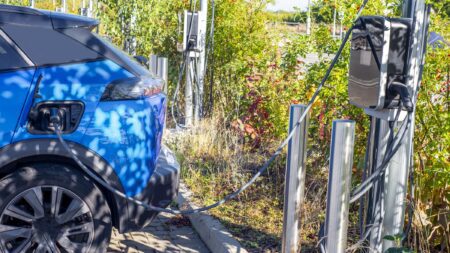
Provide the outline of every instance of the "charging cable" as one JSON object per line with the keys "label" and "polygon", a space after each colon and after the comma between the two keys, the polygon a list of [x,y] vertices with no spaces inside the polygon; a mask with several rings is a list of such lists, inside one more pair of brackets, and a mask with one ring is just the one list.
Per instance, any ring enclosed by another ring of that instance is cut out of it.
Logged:
{"label": "charging cable", "polygon": [[[283,141],[272,155],[251,179],[239,189],[213,204],[201,208],[190,210],[176,210],[157,207],[128,196],[111,186],[87,167],[77,156],[64,139],[61,129],[61,118],[56,116],[50,118],[54,126],[55,132],[59,140],[63,147],[82,170],[91,178],[96,182],[115,195],[119,197],[127,200],[148,210],[153,211],[173,214],[188,215],[203,212],[219,206],[235,198],[249,187],[254,184],[259,177],[265,172],[277,157],[281,154],[283,149],[287,146],[289,142],[293,137],[298,127],[305,119],[319,95],[341,55],[344,48],[350,37],[353,27],[353,25],[347,32],[341,44],[326,73],[309,102],[308,103],[305,111],[302,115],[289,134],[287,138]],[[369,0],[364,0],[358,12],[354,22],[355,23],[359,18],[368,1]]]}

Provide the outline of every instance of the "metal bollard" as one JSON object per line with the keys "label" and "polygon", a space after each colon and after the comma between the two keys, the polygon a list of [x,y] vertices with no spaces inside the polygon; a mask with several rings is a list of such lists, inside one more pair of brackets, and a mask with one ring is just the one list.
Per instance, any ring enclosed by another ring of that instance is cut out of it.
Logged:
{"label": "metal bollard", "polygon": [[168,58],[164,57],[159,57],[158,60],[157,72],[157,76],[163,79],[165,83],[164,87],[164,91],[167,95],[168,77]]}
{"label": "metal bollard", "polygon": [[152,74],[156,76],[158,75],[158,56],[156,55],[150,55],[149,64],[149,68]]}
{"label": "metal bollard", "polygon": [[330,158],[330,166],[328,186],[327,197],[327,204],[326,217],[324,231],[326,252],[333,253],[344,253],[347,245],[347,235],[351,178],[353,162],[355,131],[355,122],[348,120],[335,120],[333,123]]}
{"label": "metal bollard", "polygon": [[[306,116],[305,120],[300,123],[288,145],[287,167],[286,169],[284,209],[283,231],[282,248],[282,253],[295,253],[299,252],[298,248],[300,247],[298,239],[299,237],[300,217],[301,205],[303,203],[306,172],[305,166],[306,160],[307,139],[309,122],[309,116]],[[291,105],[290,112],[289,133],[295,127],[301,116],[305,111],[307,107],[303,105]]]}

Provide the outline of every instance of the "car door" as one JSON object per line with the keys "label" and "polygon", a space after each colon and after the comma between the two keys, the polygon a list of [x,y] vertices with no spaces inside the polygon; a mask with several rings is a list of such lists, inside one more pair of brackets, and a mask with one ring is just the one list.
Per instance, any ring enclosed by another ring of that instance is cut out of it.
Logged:
{"label": "car door", "polygon": [[31,61],[27,59],[25,55],[21,52],[8,36],[0,29],[0,148],[10,144],[23,108],[25,102],[30,91],[34,76],[35,70]]}

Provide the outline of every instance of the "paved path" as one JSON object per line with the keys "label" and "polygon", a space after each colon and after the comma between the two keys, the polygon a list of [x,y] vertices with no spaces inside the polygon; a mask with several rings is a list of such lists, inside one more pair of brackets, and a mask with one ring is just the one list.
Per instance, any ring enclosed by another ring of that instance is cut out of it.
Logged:
{"label": "paved path", "polygon": [[160,214],[149,227],[146,228],[139,232],[128,233],[123,235],[114,230],[113,233],[108,253],[146,253],[169,252],[209,253],[210,252],[193,229],[188,219],[166,214]]}

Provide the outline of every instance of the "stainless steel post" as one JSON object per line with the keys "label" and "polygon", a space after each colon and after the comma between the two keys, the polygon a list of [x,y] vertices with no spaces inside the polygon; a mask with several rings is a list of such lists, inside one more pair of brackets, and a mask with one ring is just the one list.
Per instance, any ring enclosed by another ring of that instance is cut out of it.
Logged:
{"label": "stainless steel post", "polygon": [[205,69],[206,65],[205,66],[206,60],[206,39],[207,29],[208,7],[208,0],[200,0],[199,24],[199,34],[198,34],[200,41],[200,51],[198,54],[197,69],[196,67],[197,72],[196,74],[198,78],[196,81],[198,85],[196,91],[197,91],[194,112],[195,122],[199,121],[203,114],[203,99],[204,93],[205,73],[206,73]]}
{"label": "stainless steel post", "polygon": [[152,74],[158,76],[158,57],[159,56],[151,54],[153,55],[150,55],[149,64],[149,68]]}
{"label": "stainless steel post", "polygon": [[94,13],[93,8],[94,8],[93,5],[93,0],[89,0],[88,7],[88,17],[92,17],[91,18],[93,17],[93,11]]}
{"label": "stainless steel post", "polygon": [[[370,252],[376,253],[380,253],[382,250],[382,228],[382,220],[384,216],[385,212],[385,208],[383,207],[384,201],[381,200],[382,194],[380,194],[381,187],[383,187],[381,180],[377,183],[376,183],[371,191],[371,196],[369,206],[372,209],[369,211],[371,219],[367,223],[367,229],[371,230],[369,239],[370,243]],[[385,157],[390,136],[390,131],[389,122],[386,120],[376,119],[376,134],[377,144],[372,151],[377,153],[375,155],[375,160],[373,164],[372,173],[381,166]]]}
{"label": "stainless steel post", "polygon": [[[392,160],[387,170],[385,181],[385,195],[384,204],[386,212],[383,222],[383,237],[387,235],[393,235],[402,234],[405,216],[407,187],[409,170],[412,163],[411,159],[413,151],[414,128],[415,124],[414,120],[415,110],[412,119],[412,120],[403,144]],[[413,101],[416,101],[416,96],[421,80],[421,70],[424,64],[427,32],[427,13],[425,0],[417,0],[415,1],[405,0],[403,7],[403,16],[410,18],[415,17],[415,21],[413,35],[413,41],[409,70],[409,78],[407,83],[414,95]],[[382,247],[383,252],[396,245],[391,241],[384,240]],[[397,124],[400,125],[402,121]]]}
{"label": "stainless steel post", "polygon": [[[306,172],[306,167],[305,169],[308,130],[309,122],[309,117],[308,115],[302,123],[298,126],[294,135],[288,145],[287,167],[286,169],[284,209],[283,231],[282,248],[282,253],[297,253],[300,246],[298,240],[299,236],[300,216],[301,207],[304,197],[304,192]],[[302,105],[291,105],[290,112],[289,133],[293,130],[302,115],[306,111],[306,106]]]}
{"label": "stainless steel post", "polygon": [[337,5],[336,0],[334,2],[334,6],[333,21],[333,25],[332,32],[333,34],[332,35],[334,39],[336,36],[336,22],[337,16],[336,3]]}
{"label": "stainless steel post", "polygon": [[185,97],[185,126],[189,127],[193,125],[193,87],[192,83],[194,75],[193,72],[192,61],[190,56],[188,54],[186,61],[186,76]]}
{"label": "stainless steel post", "polygon": [[[162,79],[164,80],[164,85],[163,90],[165,94],[168,94],[168,58],[164,57],[159,57],[158,60],[157,72],[158,72],[157,76]],[[167,121],[167,112],[165,115],[165,124]],[[166,123],[165,125],[167,125]]]}
{"label": "stainless steel post", "polygon": [[333,253],[344,253],[347,245],[347,233],[350,195],[351,177],[353,162],[355,131],[355,122],[348,120],[334,120],[333,125],[330,158],[330,166],[328,186],[327,197],[327,207],[325,225],[324,231],[326,252]]}
{"label": "stainless steel post", "polygon": [[168,78],[168,58],[164,57],[159,57],[158,59],[157,76],[164,80],[165,83],[163,91],[167,94]]}
{"label": "stainless steel post", "polygon": [[306,34],[309,35],[311,34],[311,0],[308,0],[308,4],[307,17]]}

